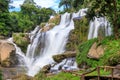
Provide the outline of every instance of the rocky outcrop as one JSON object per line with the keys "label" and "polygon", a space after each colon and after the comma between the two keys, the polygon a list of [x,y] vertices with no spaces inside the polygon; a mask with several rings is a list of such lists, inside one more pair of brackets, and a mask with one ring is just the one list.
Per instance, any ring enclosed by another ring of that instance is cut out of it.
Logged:
{"label": "rocky outcrop", "polygon": [[0,61],[2,66],[9,67],[15,65],[17,62],[16,54],[15,53],[15,49],[14,45],[13,45],[7,41],[3,40],[1,40],[0,43]]}
{"label": "rocky outcrop", "polygon": [[41,23],[40,26],[42,30],[40,31],[45,32],[53,28],[54,26],[59,24],[60,22],[60,15],[58,15],[54,16],[54,17],[49,19],[48,23]]}
{"label": "rocky outcrop", "polygon": [[87,56],[90,58],[94,59],[98,59],[104,54],[104,50],[102,46],[102,45],[97,46],[97,43],[95,42],[90,49]]}
{"label": "rocky outcrop", "polygon": [[54,16],[54,17],[49,19],[48,23],[55,23],[53,24],[57,25],[61,22],[60,21],[61,16],[59,15],[58,15]]}
{"label": "rocky outcrop", "polygon": [[50,24],[46,24],[43,28],[42,26],[42,32],[45,32],[51,29],[55,26],[55,23],[48,23]]}
{"label": "rocky outcrop", "polygon": [[59,63],[63,60],[67,58],[77,57],[76,56],[76,52],[73,52],[69,51],[67,52],[66,52],[62,54],[54,55],[53,58],[55,62]]}

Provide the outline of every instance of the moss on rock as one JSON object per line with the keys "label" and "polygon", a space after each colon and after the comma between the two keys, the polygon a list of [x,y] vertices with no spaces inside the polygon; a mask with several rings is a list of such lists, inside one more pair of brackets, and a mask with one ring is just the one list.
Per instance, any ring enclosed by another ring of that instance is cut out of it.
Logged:
{"label": "moss on rock", "polygon": [[30,42],[29,38],[29,34],[25,33],[14,33],[13,36],[13,41],[21,48],[24,53],[26,53],[27,47]]}
{"label": "moss on rock", "polygon": [[66,53],[55,55],[53,57],[54,61],[56,61],[58,63],[67,58],[76,57],[76,53],[70,52],[64,52]]}
{"label": "moss on rock", "polygon": [[53,17],[54,18],[49,19],[48,23],[55,23],[53,24],[58,25],[60,22],[60,15],[57,15]]}

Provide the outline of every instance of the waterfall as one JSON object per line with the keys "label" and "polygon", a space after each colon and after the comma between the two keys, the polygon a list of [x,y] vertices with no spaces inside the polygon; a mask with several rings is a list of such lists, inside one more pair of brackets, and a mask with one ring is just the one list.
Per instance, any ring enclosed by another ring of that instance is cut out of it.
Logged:
{"label": "waterfall", "polygon": [[[53,28],[52,29],[45,32],[42,32],[41,28],[38,25],[30,34],[30,42],[32,42],[28,45],[27,52],[25,55],[14,43],[13,44],[15,45],[16,49],[16,53],[21,56],[20,59],[21,61],[21,58],[24,64],[27,68],[27,74],[31,76],[33,76],[39,72],[42,67],[48,64],[50,64],[54,63],[54,60],[52,58],[53,55],[60,54],[64,52],[65,52],[65,47],[68,39],[69,33],[70,31],[74,29],[74,25],[73,18],[78,17],[86,16],[85,15],[85,13],[87,9],[81,9],[79,12],[71,14],[70,13],[66,13],[62,15],[61,16],[61,20],[59,25],[57,25]],[[68,61],[66,61],[66,64],[70,65],[70,60],[74,60],[72,59],[68,59]]]}
{"label": "waterfall", "polygon": [[[66,13],[62,15],[61,16],[61,20],[59,25],[53,26],[55,27],[45,32],[42,32],[42,30],[38,25],[30,34],[30,42],[31,42],[28,46],[26,55],[13,43],[15,45],[16,49],[16,53],[21,56],[19,59],[22,60],[25,66],[26,68],[27,66],[27,73],[29,76],[33,76],[39,72],[42,67],[48,64],[52,64],[55,63],[53,59],[52,58],[53,55],[60,54],[64,52],[65,52],[65,47],[69,36],[69,32],[74,29],[74,25],[73,18],[80,18],[86,15],[86,13],[87,9],[82,9],[78,11],[80,12],[69,14],[71,13]],[[95,20],[90,22],[90,26],[88,39],[90,39],[96,37],[98,33],[96,32],[100,29],[98,29],[101,25],[105,25],[106,33],[106,35],[108,35],[110,34],[109,30],[111,29],[107,26],[108,24],[108,22],[104,19],[106,18],[95,18]],[[57,65],[52,69],[58,68],[59,65],[61,65],[66,64],[61,68],[65,69],[67,65],[68,66],[71,66],[71,68],[76,68],[76,63],[72,63],[76,61],[75,60],[74,58],[70,58],[63,60],[63,62]],[[74,64],[74,66],[73,67],[70,65]],[[68,69],[70,69],[69,67]]]}
{"label": "waterfall", "polygon": [[93,18],[95,19],[90,21],[90,26],[89,30],[88,39],[96,38],[98,35],[99,30],[102,29],[103,30],[103,34],[106,36],[108,36],[112,34],[111,32],[112,32],[110,25],[110,24],[106,19],[105,17],[101,17],[99,18],[95,17]]}

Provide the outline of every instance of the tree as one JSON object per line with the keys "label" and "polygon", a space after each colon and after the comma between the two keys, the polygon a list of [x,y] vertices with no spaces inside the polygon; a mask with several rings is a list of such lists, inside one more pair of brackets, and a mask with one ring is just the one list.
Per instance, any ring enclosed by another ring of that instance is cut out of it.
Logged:
{"label": "tree", "polygon": [[106,16],[109,21],[110,21],[113,26],[113,29],[115,37],[118,38],[119,32],[118,34],[119,30],[118,32],[119,29],[120,21],[119,17],[120,19],[120,12],[119,14],[120,10],[120,0],[91,0],[91,7],[89,7],[88,12],[89,13],[87,13],[89,18],[91,19],[95,16],[99,17],[102,16]]}
{"label": "tree", "polygon": [[72,6],[72,1],[74,0],[61,0],[59,4],[59,7],[64,6],[64,9],[67,10],[71,8]]}
{"label": "tree", "polygon": [[0,0],[0,35],[7,36],[11,35],[11,31],[10,33],[11,29],[11,25],[10,22],[11,24],[10,20],[8,8],[9,1],[7,0]]}

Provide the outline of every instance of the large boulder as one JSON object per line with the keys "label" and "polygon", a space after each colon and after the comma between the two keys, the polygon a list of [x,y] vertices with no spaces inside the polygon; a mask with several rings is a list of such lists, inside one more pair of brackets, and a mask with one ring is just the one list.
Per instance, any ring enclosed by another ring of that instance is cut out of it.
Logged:
{"label": "large boulder", "polygon": [[62,54],[54,55],[53,57],[54,61],[58,63],[63,62],[61,61],[67,58],[77,57],[76,56],[76,52],[68,51]]}
{"label": "large boulder", "polygon": [[90,49],[87,56],[90,58],[95,59],[99,59],[104,53],[104,47],[103,49],[102,45],[97,46],[97,43],[95,42]]}
{"label": "large boulder", "polygon": [[9,67],[15,65],[17,62],[17,60],[16,56],[15,51],[16,50],[13,44],[9,43],[8,41],[2,40],[0,42],[0,61],[2,66]]}

